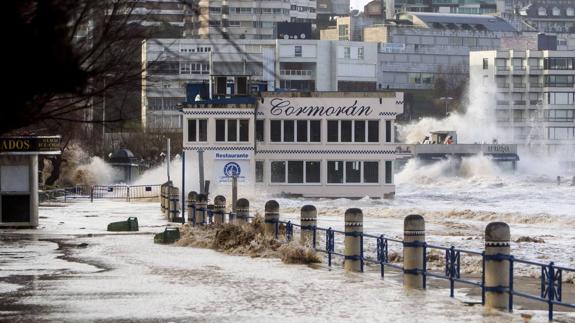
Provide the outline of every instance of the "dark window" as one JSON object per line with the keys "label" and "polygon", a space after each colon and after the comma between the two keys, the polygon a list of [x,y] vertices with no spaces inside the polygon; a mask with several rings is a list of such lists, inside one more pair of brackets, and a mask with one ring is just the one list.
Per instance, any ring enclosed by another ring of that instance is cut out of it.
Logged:
{"label": "dark window", "polygon": [[198,120],[199,124],[199,141],[207,141],[207,120]]}
{"label": "dark window", "polygon": [[392,128],[391,121],[387,120],[386,120],[385,124],[386,132],[386,136],[385,141],[387,142],[391,142],[391,132]]}
{"label": "dark window", "polygon": [[265,137],[264,136],[265,134],[264,129],[265,125],[264,120],[256,120],[256,140],[262,142],[263,142]]}
{"label": "dark window", "polygon": [[226,120],[216,120],[216,141],[225,141],[225,130]]}
{"label": "dark window", "polygon": [[321,170],[320,166],[321,164],[318,160],[317,162],[313,161],[310,161],[306,162],[306,183],[319,183],[320,181],[320,176]]}
{"label": "dark window", "polygon": [[288,183],[303,183],[303,161],[288,161]]}
{"label": "dark window", "polygon": [[364,162],[364,167],[363,182],[366,183],[378,183],[379,181],[378,166],[378,162]]}
{"label": "dark window", "polygon": [[319,120],[311,120],[310,123],[310,134],[309,134],[311,143],[312,142],[320,142],[321,140],[321,121]]}
{"label": "dark window", "polygon": [[488,58],[483,58],[483,69],[488,69]]}
{"label": "dark window", "polygon": [[273,142],[281,142],[281,121],[279,120],[271,120],[270,123],[270,140]]}
{"label": "dark window", "polygon": [[385,161],[385,183],[387,184],[391,184],[392,182],[392,161]]}
{"label": "dark window", "polygon": [[284,161],[272,161],[271,164],[271,182],[274,183],[284,183],[285,181],[285,170],[286,166]]}
{"label": "dark window", "polygon": [[339,122],[337,121],[328,121],[328,132],[327,137],[328,135],[328,142],[338,142],[339,140]]}
{"label": "dark window", "polygon": [[368,121],[368,141],[371,142],[379,142],[379,121],[377,120],[373,121]]}
{"label": "dark window", "polygon": [[352,140],[352,121],[344,120],[342,120],[341,123],[341,142],[351,142]]}
{"label": "dark window", "polygon": [[256,181],[257,183],[261,183],[264,182],[264,162],[262,161],[256,161],[255,167],[256,173]]}
{"label": "dark window", "polygon": [[297,57],[302,57],[302,46],[294,46],[294,56]]}
{"label": "dark window", "polygon": [[328,166],[327,170],[328,174],[327,173],[328,179],[328,183],[343,183],[343,161],[328,161]]}
{"label": "dark window", "polygon": [[308,140],[308,129],[307,124],[308,124],[307,120],[297,120],[297,141],[300,142],[307,142]]}
{"label": "dark window", "polygon": [[197,139],[197,127],[196,129],[197,120],[188,120],[188,141],[196,141]]}
{"label": "dark window", "polygon": [[360,183],[361,181],[361,162],[357,161],[349,161],[347,162],[346,163],[346,183]]}
{"label": "dark window", "polygon": [[357,142],[365,142],[365,121],[354,121],[354,141]]}
{"label": "dark window", "polygon": [[21,195],[4,195],[0,196],[1,200],[0,202],[1,206],[1,222],[30,222],[30,195],[26,194]]}
{"label": "dark window", "polygon": [[283,122],[284,140],[282,141],[287,142],[294,142],[294,120],[284,120]]}
{"label": "dark window", "polygon": [[228,129],[227,130],[227,141],[228,141],[232,142],[237,141],[237,120],[227,120]]}
{"label": "dark window", "polygon": [[240,126],[240,141],[245,142],[249,141],[249,120],[239,120]]}

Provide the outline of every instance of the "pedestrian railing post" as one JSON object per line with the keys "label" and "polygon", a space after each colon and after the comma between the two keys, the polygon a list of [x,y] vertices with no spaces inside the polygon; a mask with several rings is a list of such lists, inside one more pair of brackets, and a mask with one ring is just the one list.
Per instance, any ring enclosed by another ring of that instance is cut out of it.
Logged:
{"label": "pedestrian railing post", "polygon": [[508,296],[511,294],[510,285],[512,278],[512,267],[510,259],[510,230],[508,224],[501,222],[493,222],[488,224],[485,230],[485,278],[484,282],[485,298],[485,306],[489,309],[509,310],[513,307],[509,302],[513,300]]}
{"label": "pedestrian railing post", "polygon": [[363,261],[362,256],[362,245],[363,223],[363,215],[361,209],[355,208],[346,209],[345,216],[345,228],[344,251],[345,260],[344,269],[349,272],[362,272],[362,265]]}
{"label": "pedestrian railing post", "polygon": [[335,249],[334,240],[334,233],[330,226],[326,231],[326,251],[328,255],[328,266],[331,267],[332,263],[332,253],[333,253]]}
{"label": "pedestrian railing post", "polygon": [[388,253],[387,238],[386,240],[382,234],[377,240],[377,257],[378,261],[380,264],[380,273],[382,278],[384,278],[385,274],[385,266],[388,262]]}
{"label": "pedestrian railing post", "polygon": [[220,195],[219,195],[214,198],[214,224],[219,225],[224,224],[225,220],[224,215],[225,217],[226,205],[226,200],[224,196]]}
{"label": "pedestrian railing post", "polygon": [[277,201],[273,200],[268,200],[265,205],[264,224],[264,231],[265,235],[269,237],[273,237],[277,238],[278,234],[279,209],[279,205]]}
{"label": "pedestrian railing post", "polygon": [[301,208],[300,217],[301,228],[300,239],[300,243],[305,246],[308,246],[315,249],[316,245],[316,240],[315,235],[317,224],[317,209],[312,205],[305,205]]}
{"label": "pedestrian railing post", "polygon": [[91,186],[90,189],[90,202],[93,202],[94,198],[94,186]]}
{"label": "pedestrian railing post", "polygon": [[414,214],[412,215],[408,215],[404,220],[404,241],[403,245],[404,267],[404,273],[403,280],[405,288],[421,289],[425,289],[425,252],[425,223],[424,218],[420,215]]}
{"label": "pedestrian railing post", "polygon": [[188,222],[191,222],[193,226],[196,222],[195,216],[196,218],[195,209],[195,205],[197,201],[197,192],[195,191],[191,191],[188,193],[187,200],[187,206]]}
{"label": "pedestrian railing post", "polygon": [[195,215],[195,225],[205,225],[207,222],[207,195],[203,194],[198,194],[197,197],[197,201],[195,205],[196,206]]}
{"label": "pedestrian railing post", "polygon": [[130,202],[130,186],[127,186],[126,189],[126,198],[127,202]]}
{"label": "pedestrian railing post", "polygon": [[248,200],[244,198],[241,198],[237,200],[236,206],[235,223],[240,226],[244,224],[248,223],[250,209],[249,208],[250,205]]}

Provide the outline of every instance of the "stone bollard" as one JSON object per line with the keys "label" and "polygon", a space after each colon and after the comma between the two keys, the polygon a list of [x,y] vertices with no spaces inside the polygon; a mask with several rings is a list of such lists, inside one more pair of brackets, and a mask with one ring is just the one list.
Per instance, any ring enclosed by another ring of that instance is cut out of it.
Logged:
{"label": "stone bollard", "polygon": [[308,246],[312,248],[316,248],[316,238],[317,216],[317,211],[314,205],[304,205],[301,209],[300,217],[301,229],[300,243],[305,246]]}
{"label": "stone bollard", "polygon": [[346,209],[345,216],[345,225],[344,254],[345,258],[344,267],[345,271],[358,272],[363,272],[363,261],[362,257],[363,253],[363,239],[362,235],[363,231],[363,215],[361,209],[355,208]]}
{"label": "stone bollard", "polygon": [[237,201],[236,206],[236,211],[235,224],[240,225],[240,226],[244,224],[248,223],[249,211],[249,202],[246,198],[242,198]]}
{"label": "stone bollard", "polygon": [[508,260],[502,259],[510,256],[510,228],[505,222],[491,222],[486,226],[485,233],[485,306],[492,309],[509,310],[509,299],[507,291],[510,285],[509,276],[510,265]]}
{"label": "stone bollard", "polygon": [[169,190],[169,215],[168,217],[169,221],[173,222],[177,222],[177,218],[179,214],[179,188],[172,186],[171,186]]}
{"label": "stone bollard", "polygon": [[197,201],[195,205],[196,207],[196,211],[195,224],[198,225],[205,225],[207,222],[207,196],[204,194],[198,194],[197,197]]}
{"label": "stone bollard", "polygon": [[197,192],[195,191],[190,191],[188,194],[187,200],[187,204],[188,222],[196,223],[195,222],[195,214],[194,207],[197,202]]}
{"label": "stone bollard", "polygon": [[162,195],[161,198],[163,201],[164,206],[163,211],[165,216],[169,218],[170,214],[169,213],[169,198],[170,200],[169,194],[171,186],[172,188],[172,183],[173,182],[169,181],[164,184],[164,190]]}
{"label": "stone bollard", "polygon": [[[207,207],[208,212],[206,212],[206,222],[210,224],[212,224],[214,220],[213,221],[214,215],[214,211],[215,207],[214,204],[208,204]],[[211,217],[210,215],[211,213]]]}
{"label": "stone bollard", "polygon": [[408,288],[421,289],[425,289],[424,276],[423,274],[425,258],[425,250],[423,245],[425,242],[425,220],[421,215],[413,214],[407,216],[404,220],[404,244],[403,248],[404,266],[404,286]]}
{"label": "stone bollard", "polygon": [[[165,206],[164,199],[165,189],[166,183],[162,183],[160,187],[160,197],[161,211],[163,215],[165,212]],[[92,194],[91,195],[92,197]]]}
{"label": "stone bollard", "polygon": [[226,201],[225,197],[221,195],[219,195],[214,198],[214,224],[223,224],[225,223]]}
{"label": "stone bollard", "polygon": [[273,200],[268,200],[265,205],[264,224],[264,231],[265,235],[269,237],[273,237],[277,238],[278,232],[275,231],[279,230],[278,224],[279,218],[279,205],[277,201]]}

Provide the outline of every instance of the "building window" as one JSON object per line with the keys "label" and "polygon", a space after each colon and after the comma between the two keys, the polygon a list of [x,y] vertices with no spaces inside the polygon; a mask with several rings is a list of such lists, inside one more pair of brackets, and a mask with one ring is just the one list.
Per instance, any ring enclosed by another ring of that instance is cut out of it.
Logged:
{"label": "building window", "polygon": [[538,15],[541,16],[545,16],[547,15],[546,10],[544,7],[539,7],[538,10]]}
{"label": "building window", "polygon": [[343,24],[338,26],[338,32],[339,40],[349,40],[349,25],[345,24]]}
{"label": "building window", "polygon": [[264,181],[264,162],[262,161],[256,161],[255,164],[255,179],[256,183],[263,183]]}
{"label": "building window", "polygon": [[385,183],[388,184],[392,184],[393,182],[393,174],[392,161],[385,161]]}
{"label": "building window", "polygon": [[548,139],[553,140],[566,140],[575,139],[575,127],[549,127],[548,130]]}
{"label": "building window", "polygon": [[359,47],[358,50],[358,59],[363,60],[364,58],[364,47]]}
{"label": "building window", "polygon": [[328,142],[379,142],[379,120],[328,120],[328,128],[327,130]]}
{"label": "building window", "polygon": [[574,83],[574,75],[545,75],[545,86],[552,87],[573,87]]}
{"label": "building window", "polygon": [[483,58],[483,68],[484,70],[488,69],[488,60],[489,62],[488,58]]}
{"label": "building window", "polygon": [[206,142],[207,140],[207,120],[199,119],[201,120],[189,119],[188,120],[188,141],[193,142]]}
{"label": "building window", "polygon": [[285,183],[286,177],[286,162],[284,161],[272,161],[271,164],[271,182],[274,183]]}
{"label": "building window", "polygon": [[328,161],[327,166],[328,183],[333,184],[341,184],[345,183],[354,184],[364,184],[379,183],[379,162],[375,161]]}
{"label": "building window", "polygon": [[547,100],[548,104],[561,105],[570,105],[575,104],[575,92],[548,92],[547,94],[546,92]]}
{"label": "building window", "polygon": [[573,122],[574,120],[574,116],[575,110],[559,109],[551,109],[549,110],[544,110],[545,121],[554,122]]}
{"label": "building window", "polygon": [[265,124],[264,120],[256,120],[256,141],[261,142],[263,142],[265,137],[265,133],[264,128],[265,130]]}
{"label": "building window", "polygon": [[351,48],[349,47],[344,47],[344,58],[345,58],[349,59],[351,56]]}
{"label": "building window", "polygon": [[321,161],[293,161],[271,161],[271,183],[305,184],[320,183],[321,177]]}
{"label": "building window", "polygon": [[392,124],[390,120],[386,120],[385,123],[386,131],[386,135],[385,142],[391,142],[392,136]]}
{"label": "building window", "polygon": [[216,120],[216,141],[221,142],[249,142],[249,120],[245,119],[238,120],[236,119],[229,119],[225,120],[219,119],[221,120]]}
{"label": "building window", "polygon": [[270,120],[270,142],[321,142],[321,120]]}
{"label": "building window", "polygon": [[544,69],[549,70],[571,70],[575,69],[575,63],[574,65],[575,58],[545,58],[544,61]]}
{"label": "building window", "polygon": [[297,57],[302,57],[302,46],[294,46],[294,56]]}

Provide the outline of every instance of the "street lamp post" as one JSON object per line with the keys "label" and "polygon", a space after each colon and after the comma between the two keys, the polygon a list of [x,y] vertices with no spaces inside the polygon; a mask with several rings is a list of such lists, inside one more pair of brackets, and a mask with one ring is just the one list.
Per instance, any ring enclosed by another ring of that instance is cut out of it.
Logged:
{"label": "street lamp post", "polygon": [[440,100],[445,102],[445,117],[449,116],[448,115],[448,102],[454,99],[451,97],[440,97]]}

